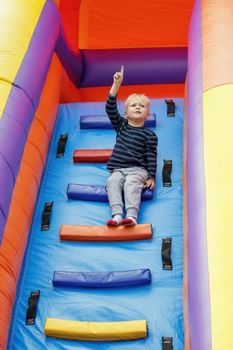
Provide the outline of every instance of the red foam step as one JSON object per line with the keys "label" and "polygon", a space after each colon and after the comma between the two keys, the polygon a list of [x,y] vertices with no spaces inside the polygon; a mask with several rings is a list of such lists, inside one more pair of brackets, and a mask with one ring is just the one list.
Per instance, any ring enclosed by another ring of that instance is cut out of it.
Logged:
{"label": "red foam step", "polygon": [[104,242],[115,241],[122,241],[143,240],[152,239],[152,228],[151,224],[136,224],[138,225],[125,227],[125,226],[110,227],[106,226],[99,226],[67,225],[62,225],[60,229],[60,240],[71,241],[100,241]]}
{"label": "red foam step", "polygon": [[112,153],[112,149],[87,149],[83,150],[75,150],[73,156],[73,162],[76,163],[107,163]]}

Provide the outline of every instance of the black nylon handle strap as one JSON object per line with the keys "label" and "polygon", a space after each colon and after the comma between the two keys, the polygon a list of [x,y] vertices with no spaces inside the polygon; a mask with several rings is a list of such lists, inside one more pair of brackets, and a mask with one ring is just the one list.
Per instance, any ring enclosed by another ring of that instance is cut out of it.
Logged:
{"label": "black nylon handle strap", "polygon": [[163,335],[162,340],[162,350],[173,350],[173,338],[171,337],[164,337]]}
{"label": "black nylon handle strap", "polygon": [[167,116],[170,117],[175,117],[175,109],[176,109],[174,101],[171,99],[169,100],[165,100],[165,101],[167,105]]}
{"label": "black nylon handle strap", "polygon": [[37,309],[37,305],[40,295],[40,290],[35,290],[37,291],[32,291],[29,298],[28,299],[28,308],[26,314],[26,325],[33,325],[35,322]]}
{"label": "black nylon handle strap", "polygon": [[163,183],[163,187],[171,187],[172,185],[171,178],[172,164],[172,160],[164,160],[164,164],[162,172]]}
{"label": "black nylon handle strap", "polygon": [[172,238],[164,238],[162,241],[162,247],[161,251],[163,267],[164,270],[172,270],[171,250],[171,248]]}
{"label": "black nylon handle strap", "polygon": [[42,231],[49,230],[50,226],[50,220],[52,211],[53,201],[49,202],[46,202],[44,206],[44,209],[42,214],[42,218],[41,229]]}
{"label": "black nylon handle strap", "polygon": [[66,144],[68,139],[68,135],[67,133],[65,134],[61,134],[59,140],[58,139],[57,151],[56,158],[60,158],[64,156]]}

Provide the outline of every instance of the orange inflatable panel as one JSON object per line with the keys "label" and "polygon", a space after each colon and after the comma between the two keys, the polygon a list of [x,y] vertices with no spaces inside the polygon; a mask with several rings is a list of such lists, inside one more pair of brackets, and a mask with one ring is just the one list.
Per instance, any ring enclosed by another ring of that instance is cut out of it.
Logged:
{"label": "orange inflatable panel", "polygon": [[112,227],[104,226],[95,226],[73,225],[62,225],[60,231],[60,239],[67,241],[100,241],[104,242],[113,241],[124,241],[139,240],[152,239],[152,228],[151,224],[137,224],[139,225],[125,227],[125,226]]}
{"label": "orange inflatable panel", "polygon": [[73,156],[73,162],[76,163],[106,163],[109,159],[112,153],[112,149],[86,149],[84,150],[75,150]]}

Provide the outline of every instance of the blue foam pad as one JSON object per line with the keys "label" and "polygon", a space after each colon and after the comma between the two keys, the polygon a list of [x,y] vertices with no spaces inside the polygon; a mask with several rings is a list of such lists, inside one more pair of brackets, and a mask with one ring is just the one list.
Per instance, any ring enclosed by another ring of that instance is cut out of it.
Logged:
{"label": "blue foam pad", "polygon": [[[77,184],[68,184],[67,191],[67,195],[69,199],[73,199],[80,200],[89,201],[108,202],[107,190],[106,186],[89,185]],[[144,188],[142,192],[142,197],[141,195],[142,200],[149,200],[153,199],[154,192],[148,188]]]}
{"label": "blue foam pad", "polygon": [[[107,115],[83,115],[81,116],[80,117],[80,129],[112,129],[112,125]],[[155,113],[151,113],[148,118],[145,122],[145,127],[155,127],[156,125],[156,117]]]}
{"label": "blue foam pad", "polygon": [[146,285],[151,283],[151,273],[149,269],[137,269],[137,270],[110,272],[67,272],[55,271],[53,279],[53,287],[71,287],[94,288],[105,288],[122,287],[137,286]]}

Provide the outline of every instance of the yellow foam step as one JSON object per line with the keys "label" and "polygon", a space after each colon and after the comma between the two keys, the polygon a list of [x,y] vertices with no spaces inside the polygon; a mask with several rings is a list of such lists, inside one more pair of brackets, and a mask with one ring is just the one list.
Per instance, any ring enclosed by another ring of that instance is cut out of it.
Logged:
{"label": "yellow foam step", "polygon": [[108,341],[127,340],[131,340],[145,338],[147,335],[147,327],[146,320],[140,320],[117,322],[85,322],[69,320],[58,319],[52,318],[47,318],[44,329],[45,334],[50,337],[69,339],[76,340],[101,341]]}

